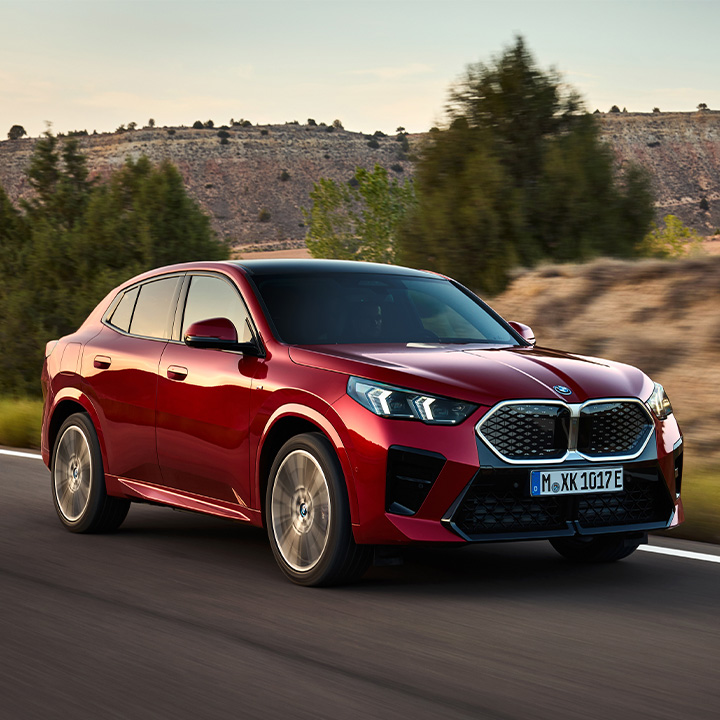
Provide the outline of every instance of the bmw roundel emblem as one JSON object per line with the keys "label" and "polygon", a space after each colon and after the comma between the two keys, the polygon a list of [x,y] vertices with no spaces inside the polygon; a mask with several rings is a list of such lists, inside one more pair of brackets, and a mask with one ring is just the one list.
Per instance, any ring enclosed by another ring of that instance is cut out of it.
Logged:
{"label": "bmw roundel emblem", "polygon": [[568,387],[561,385],[555,385],[553,388],[555,391],[563,395],[568,395],[572,394],[572,392]]}

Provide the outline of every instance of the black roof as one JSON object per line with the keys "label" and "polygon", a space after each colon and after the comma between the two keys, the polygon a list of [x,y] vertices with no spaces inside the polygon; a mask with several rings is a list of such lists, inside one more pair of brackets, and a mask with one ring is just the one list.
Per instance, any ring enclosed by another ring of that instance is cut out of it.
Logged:
{"label": "black roof", "polygon": [[344,260],[310,259],[259,259],[255,260],[242,260],[232,261],[233,264],[241,268],[251,275],[286,275],[315,274],[360,273],[428,277],[438,277],[433,273],[394,265],[375,263]]}

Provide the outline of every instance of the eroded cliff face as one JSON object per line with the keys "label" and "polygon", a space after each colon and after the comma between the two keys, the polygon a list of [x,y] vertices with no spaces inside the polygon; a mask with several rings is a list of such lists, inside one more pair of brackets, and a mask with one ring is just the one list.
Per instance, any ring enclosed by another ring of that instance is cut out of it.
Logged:
{"label": "eroded cliff face", "polygon": [[[155,163],[168,159],[180,169],[188,191],[211,217],[215,231],[239,248],[253,246],[282,247],[302,244],[306,233],[302,210],[312,205],[309,195],[315,182],[324,176],[345,182],[352,178],[358,165],[373,169],[376,163],[388,168],[391,175],[400,179],[412,175],[412,163],[403,157],[401,143],[393,136],[374,138],[378,148],[369,147],[370,136],[338,129],[330,132],[323,126],[278,125],[228,129],[227,144],[222,144],[218,129],[163,128],[135,130],[122,133],[83,136],[78,139],[92,174],[106,176],[123,164],[128,157],[136,160],[144,154]],[[36,139],[0,142],[0,183],[13,201],[30,196],[32,190],[24,176]]]}
{"label": "eroded cliff face", "polygon": [[692,113],[607,113],[600,117],[603,138],[612,147],[620,173],[631,162],[641,165],[649,171],[653,179],[658,219],[670,213],[679,216],[684,223],[704,234],[710,234],[720,226],[720,111],[703,111]]}
{"label": "eroded cliff face", "polygon": [[[222,144],[218,129],[158,128],[80,137],[80,143],[92,173],[105,177],[129,158],[147,155],[154,163],[168,159],[180,169],[189,192],[212,218],[215,230],[239,248],[301,246],[306,232],[301,207],[311,207],[309,195],[315,182],[323,176],[347,182],[358,165],[371,169],[376,163],[385,166],[397,179],[412,177],[413,165],[401,152],[401,143],[394,137],[375,137],[378,147],[369,146],[370,136],[339,129],[329,132],[322,126],[278,125],[228,129],[227,144]],[[720,225],[720,112],[705,111],[696,113],[608,114],[599,116],[603,137],[612,147],[620,173],[632,161],[650,170],[658,200],[658,218],[670,213],[678,215],[687,224],[706,235]],[[24,174],[36,140],[0,141],[0,183],[14,202],[32,193]],[[421,144],[425,136],[409,136],[411,151]]]}

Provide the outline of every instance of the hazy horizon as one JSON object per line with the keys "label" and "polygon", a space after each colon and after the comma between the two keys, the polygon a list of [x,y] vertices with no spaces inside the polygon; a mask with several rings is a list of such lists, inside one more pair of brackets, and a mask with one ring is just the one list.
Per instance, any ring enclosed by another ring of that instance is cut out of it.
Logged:
{"label": "hazy horizon", "polygon": [[720,4],[711,0],[625,0],[479,1],[447,0],[441,4],[424,0],[266,0],[262,3],[231,0],[197,3],[171,0],[0,0],[0,139],[15,124],[22,125],[31,137],[41,134],[49,121],[56,132],[79,130],[110,132],[132,121],[141,127],[152,117],[158,126],[178,126],[211,119],[219,126],[244,117],[254,124],[341,120],[348,130],[393,133],[398,125],[417,133],[441,122],[448,90],[470,62],[489,61],[522,34],[540,69],[556,68],[566,82],[581,93],[587,109],[607,112],[613,104],[630,112],[693,111],[701,102],[720,110],[720,90],[716,78],[716,35],[720,22]]}

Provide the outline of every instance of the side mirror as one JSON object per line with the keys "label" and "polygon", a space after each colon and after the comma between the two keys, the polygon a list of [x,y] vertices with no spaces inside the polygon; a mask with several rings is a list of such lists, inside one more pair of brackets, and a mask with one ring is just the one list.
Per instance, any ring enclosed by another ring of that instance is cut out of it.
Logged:
{"label": "side mirror", "polygon": [[188,328],[183,339],[186,345],[197,348],[234,350],[250,356],[257,356],[261,353],[255,342],[243,343],[238,343],[237,331],[233,323],[228,318],[213,318],[192,323]]}
{"label": "side mirror", "polygon": [[508,324],[525,340],[532,345],[535,345],[536,339],[533,330],[528,326],[522,323],[514,321],[508,321]]}

